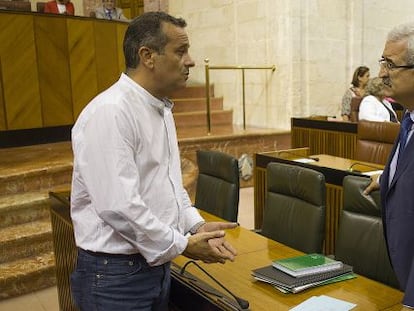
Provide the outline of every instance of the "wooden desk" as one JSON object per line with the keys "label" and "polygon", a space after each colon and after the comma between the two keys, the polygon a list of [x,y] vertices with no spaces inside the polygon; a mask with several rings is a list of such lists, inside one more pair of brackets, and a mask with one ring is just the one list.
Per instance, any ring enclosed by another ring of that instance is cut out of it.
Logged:
{"label": "wooden desk", "polygon": [[[390,287],[360,276],[355,279],[311,289],[301,293],[285,295],[276,290],[272,286],[254,280],[251,276],[251,270],[269,264],[271,260],[293,256],[301,253],[284,245],[268,239],[244,228],[239,227],[226,232],[226,238],[239,251],[235,262],[229,262],[223,265],[219,264],[200,264],[235,294],[249,301],[251,310],[287,310],[312,296],[324,294],[358,304],[354,310],[384,310],[388,308],[396,308],[402,299],[403,293]],[[74,268],[76,257],[76,247],[74,241],[72,224],[69,213],[69,206],[68,193],[51,195],[51,204],[52,226],[56,260],[57,282],[60,310],[77,310],[73,305],[69,283],[69,277]],[[212,284],[207,277],[190,265],[187,271],[210,284],[222,292],[220,288]],[[207,221],[220,221],[220,219],[202,211],[200,212]],[[173,261],[182,266],[187,262],[188,258],[181,256]],[[193,304],[189,310],[195,310]],[[394,311],[399,309],[387,309]]]}
{"label": "wooden desk", "polygon": [[[348,301],[357,304],[356,310],[381,310],[399,305],[404,293],[385,285],[361,276],[351,280],[313,288],[297,294],[283,294],[270,285],[254,280],[251,276],[251,270],[270,264],[272,260],[298,255],[302,253],[284,245],[268,239],[241,227],[226,232],[226,239],[239,250],[235,261],[224,264],[199,264],[228,288],[236,295],[249,301],[251,310],[288,310],[313,296],[320,295],[326,295]],[[222,292],[224,291],[218,287],[207,277],[203,273],[190,264],[186,270]],[[189,260],[181,256],[173,261],[182,267]],[[216,221],[216,217],[201,212],[205,220]],[[251,249],[245,245],[254,245]]]}
{"label": "wooden desk", "polygon": [[300,155],[307,156],[308,148],[294,149],[283,151],[268,152],[255,154],[254,181],[254,200],[255,222],[255,229],[261,228],[263,216],[263,211],[265,207],[265,201],[267,185],[266,184],[266,167],[269,162],[278,162],[307,167],[318,171],[325,175],[326,183],[326,229],[324,249],[325,254],[333,254],[339,222],[339,218],[342,207],[342,183],[345,176],[349,175],[366,176],[354,172],[350,172],[349,168],[354,164],[353,168],[362,172],[371,171],[377,169],[383,169],[382,165],[375,164],[322,154],[315,155],[319,160],[318,162],[306,163],[295,162],[294,159],[300,158]]}
{"label": "wooden desk", "polygon": [[356,148],[358,124],[357,123],[341,121],[329,121],[325,118],[311,118],[291,118],[291,140],[292,148],[309,147],[310,149],[310,154],[327,154],[347,158],[354,158]]}

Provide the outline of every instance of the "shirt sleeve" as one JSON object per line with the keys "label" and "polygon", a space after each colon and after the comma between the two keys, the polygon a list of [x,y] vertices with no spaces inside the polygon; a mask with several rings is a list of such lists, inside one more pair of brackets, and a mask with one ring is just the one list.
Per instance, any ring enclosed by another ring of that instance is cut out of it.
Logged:
{"label": "shirt sleeve", "polygon": [[[163,223],[152,213],[150,208],[144,202],[139,192],[140,186],[140,173],[134,160],[135,151],[133,142],[137,134],[129,129],[128,118],[121,112],[103,107],[96,113],[97,117],[92,118],[85,127],[82,145],[78,148],[79,158],[78,164],[84,181],[91,199],[91,207],[95,209],[95,213],[102,221],[102,226],[108,226],[124,240],[128,241],[136,250],[144,256],[150,265],[160,265],[173,259],[184,251],[188,242],[187,238],[176,229]],[[200,218],[194,214],[188,217],[188,227],[191,221],[194,225]],[[101,126],[102,122],[105,122],[105,127]]]}

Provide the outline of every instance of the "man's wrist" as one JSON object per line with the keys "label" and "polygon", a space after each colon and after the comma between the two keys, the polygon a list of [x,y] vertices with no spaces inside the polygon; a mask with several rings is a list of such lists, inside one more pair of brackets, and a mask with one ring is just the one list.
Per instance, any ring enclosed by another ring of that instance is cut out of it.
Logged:
{"label": "man's wrist", "polygon": [[202,226],[207,222],[203,221],[201,221],[197,223],[191,228],[190,227],[189,233],[192,235],[197,233],[201,226]]}

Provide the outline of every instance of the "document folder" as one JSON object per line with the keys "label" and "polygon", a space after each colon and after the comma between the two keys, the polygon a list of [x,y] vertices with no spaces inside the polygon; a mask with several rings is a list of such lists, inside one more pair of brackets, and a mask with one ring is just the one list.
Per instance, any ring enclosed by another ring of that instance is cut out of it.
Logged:
{"label": "document folder", "polygon": [[342,268],[339,269],[301,277],[294,277],[282,271],[275,268],[271,265],[256,269],[252,271],[252,276],[257,280],[271,284],[287,292],[297,293],[307,288],[322,285],[325,283],[335,282],[335,278],[342,277],[337,281],[344,279],[353,278],[353,271],[352,267],[346,264],[343,264]]}

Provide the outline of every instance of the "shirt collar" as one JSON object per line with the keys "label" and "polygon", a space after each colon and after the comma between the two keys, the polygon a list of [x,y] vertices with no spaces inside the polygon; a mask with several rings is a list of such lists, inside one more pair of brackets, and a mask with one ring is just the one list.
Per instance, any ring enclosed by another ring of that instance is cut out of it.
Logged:
{"label": "shirt collar", "polygon": [[161,100],[155,97],[144,88],[136,82],[130,78],[127,74],[123,73],[122,73],[119,81],[123,81],[127,83],[137,91],[144,94],[149,99],[148,103],[156,109],[162,115],[164,115],[165,111],[165,109],[172,110],[173,106],[174,106],[173,102],[168,99],[169,98],[164,98]]}

